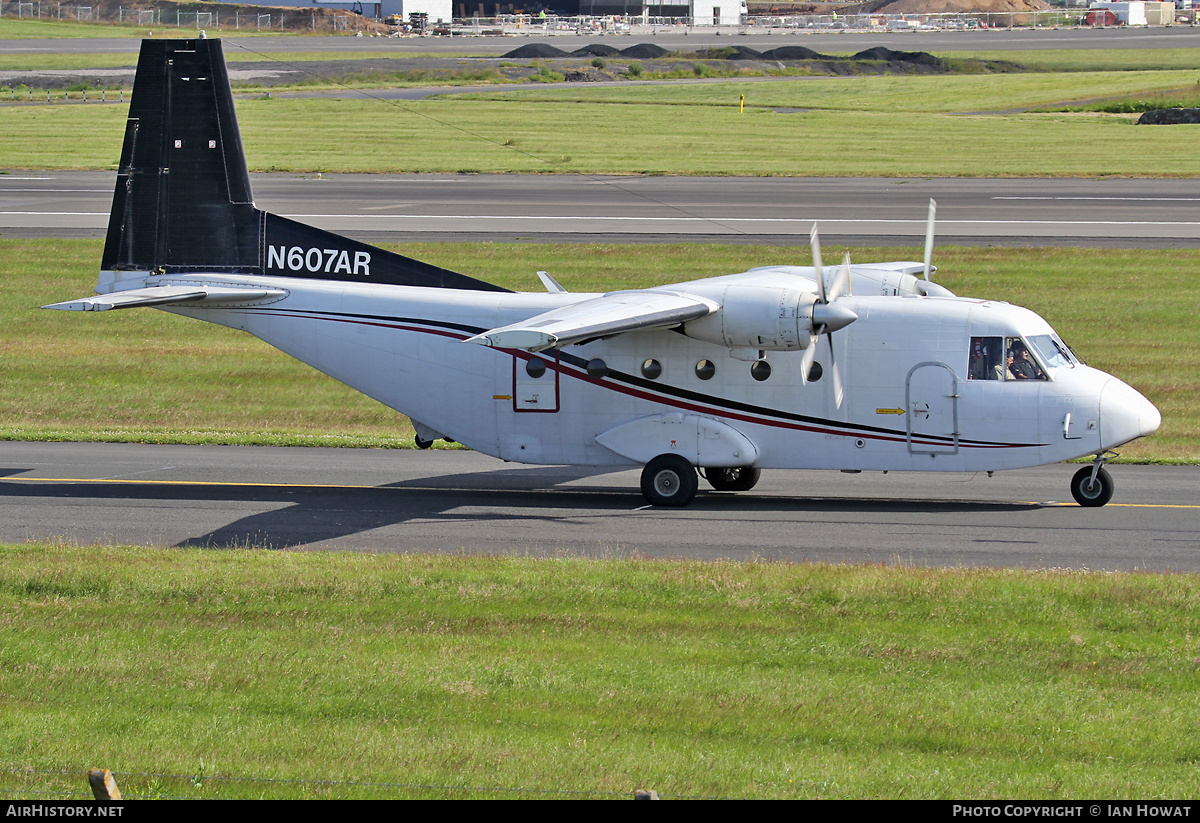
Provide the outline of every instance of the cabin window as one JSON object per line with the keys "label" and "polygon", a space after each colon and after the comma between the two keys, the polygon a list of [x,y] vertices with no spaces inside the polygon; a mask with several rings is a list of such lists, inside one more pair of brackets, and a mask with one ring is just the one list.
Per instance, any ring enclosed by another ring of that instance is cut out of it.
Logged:
{"label": "cabin window", "polygon": [[642,375],[647,379],[654,380],[660,377],[662,373],[662,367],[660,362],[655,359],[647,359],[642,363],[641,370]]}
{"label": "cabin window", "polygon": [[765,360],[757,360],[752,364],[750,369],[752,377],[759,382],[767,380],[770,376],[771,372],[771,365]]}
{"label": "cabin window", "polygon": [[1005,369],[1004,360],[1006,349],[1003,338],[999,336],[979,336],[971,338],[967,373],[969,380],[1005,380]]}
{"label": "cabin window", "polygon": [[599,379],[604,377],[608,374],[609,370],[604,360],[599,358],[590,359],[586,366],[586,370],[589,376],[595,379]]}
{"label": "cabin window", "polygon": [[714,363],[706,359],[698,361],[695,367],[695,373],[698,378],[702,380],[710,380],[715,374],[716,369]]}
{"label": "cabin window", "polygon": [[525,368],[528,375],[532,378],[541,378],[545,373],[547,368],[545,361],[538,357],[532,357],[526,364]]}
{"label": "cabin window", "polygon": [[807,377],[807,382],[816,382],[820,380],[823,375],[823,368],[819,362],[813,362],[809,370]]}

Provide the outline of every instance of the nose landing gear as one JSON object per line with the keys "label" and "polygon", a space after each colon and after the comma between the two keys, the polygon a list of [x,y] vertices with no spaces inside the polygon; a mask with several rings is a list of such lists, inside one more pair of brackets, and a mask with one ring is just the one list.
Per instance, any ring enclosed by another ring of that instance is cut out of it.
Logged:
{"label": "nose landing gear", "polygon": [[[1115,486],[1111,476],[1103,467],[1110,457],[1102,454],[1096,456],[1091,466],[1080,469],[1073,477],[1071,483],[1072,496],[1081,507],[1102,507],[1111,500]],[[1116,457],[1117,453],[1111,453],[1111,457]]]}

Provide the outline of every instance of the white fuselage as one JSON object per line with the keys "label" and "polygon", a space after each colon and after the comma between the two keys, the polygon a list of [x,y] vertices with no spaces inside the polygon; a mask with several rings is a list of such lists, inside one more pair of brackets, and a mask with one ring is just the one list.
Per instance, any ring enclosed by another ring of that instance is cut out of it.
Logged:
{"label": "white fuselage", "polygon": [[[1039,380],[971,379],[970,341],[1052,335],[1051,327],[1033,312],[1006,304],[965,298],[844,296],[839,301],[859,315],[857,321],[831,336],[845,389],[841,404],[836,403],[825,337],[816,346],[825,377],[801,381],[802,350],[765,352],[769,377],[741,352],[670,330],[639,331],[538,353],[466,344],[468,337],[597,295],[486,292],[361,284],[294,278],[253,277],[253,285],[285,289],[287,296],[267,304],[220,307],[171,307],[170,311],[245,331],[413,419],[424,428],[485,453],[510,461],[603,466],[643,462],[642,454],[690,448],[698,465],[752,464],[759,467],[870,470],[988,471],[1039,465],[1101,452],[1157,429],[1159,412],[1137,392],[1110,375],[1077,363],[1047,367]],[[753,445],[706,461],[705,441],[731,429]],[[208,274],[151,278],[150,283],[246,284],[248,278]],[[704,281],[672,287],[703,291]],[[623,427],[628,433],[596,438]],[[655,425],[628,426],[641,419]]]}

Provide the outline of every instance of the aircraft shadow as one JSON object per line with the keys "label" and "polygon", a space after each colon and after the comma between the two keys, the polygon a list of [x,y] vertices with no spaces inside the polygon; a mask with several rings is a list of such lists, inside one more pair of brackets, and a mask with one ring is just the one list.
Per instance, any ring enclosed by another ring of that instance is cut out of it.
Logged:
{"label": "aircraft shadow", "polygon": [[[591,518],[609,518],[637,511],[635,516],[695,520],[712,517],[813,516],[844,514],[959,514],[967,521],[985,514],[1026,513],[1041,507],[1037,504],[997,502],[858,498],[716,492],[703,488],[691,506],[684,509],[648,509],[637,487],[607,483],[599,476],[593,485],[581,471],[565,471],[558,482],[542,466],[482,474],[442,475],[370,487],[135,483],[71,482],[0,482],[0,494],[12,497],[209,504],[225,502],[270,508],[245,515],[221,527],[175,542],[175,547],[224,548],[292,548],[318,544],[420,519],[424,525],[501,522],[561,523],[563,529]],[[0,477],[10,477],[25,470],[0,470]]]}

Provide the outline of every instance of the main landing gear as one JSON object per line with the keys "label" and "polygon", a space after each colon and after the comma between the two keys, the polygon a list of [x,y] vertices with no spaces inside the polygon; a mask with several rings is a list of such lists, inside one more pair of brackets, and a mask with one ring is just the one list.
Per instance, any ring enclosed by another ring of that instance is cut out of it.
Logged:
{"label": "main landing gear", "polygon": [[[653,459],[644,467],[641,477],[641,488],[644,496],[651,505],[669,507],[684,507],[692,502],[698,490],[698,471],[688,460],[676,454],[663,454]],[[755,467],[734,467],[730,468],[711,468],[704,470],[703,474],[713,488],[719,491],[748,491],[756,485],[761,475],[761,470]]]}
{"label": "main landing gear", "polygon": [[711,486],[718,491],[728,491],[733,492],[748,491],[756,485],[761,476],[761,469],[754,467],[735,467],[731,468],[708,468],[703,474]]}
{"label": "main landing gear", "polygon": [[1097,455],[1091,466],[1082,468],[1073,477],[1071,483],[1071,492],[1076,502],[1083,507],[1098,507],[1103,506],[1111,500],[1115,486],[1110,474],[1103,467],[1109,458],[1103,455]]}
{"label": "main landing gear", "polygon": [[651,505],[669,507],[683,507],[690,504],[698,491],[698,475],[691,463],[679,455],[664,454],[656,457],[646,464],[641,475],[641,489],[645,498]]}

